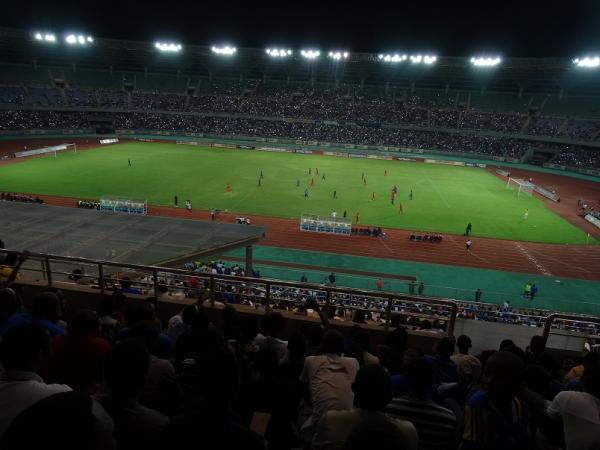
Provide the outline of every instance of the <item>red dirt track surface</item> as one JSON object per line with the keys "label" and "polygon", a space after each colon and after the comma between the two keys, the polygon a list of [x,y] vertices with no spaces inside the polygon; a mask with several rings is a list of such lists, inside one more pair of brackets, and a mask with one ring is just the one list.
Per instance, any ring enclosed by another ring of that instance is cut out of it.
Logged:
{"label": "red dirt track surface", "polygon": [[[464,236],[444,235],[444,241],[438,244],[409,241],[409,230],[386,229],[387,239],[362,236],[344,236],[320,234],[300,231],[298,220],[244,215],[251,218],[252,223],[266,228],[266,237],[260,244],[277,247],[347,254],[372,257],[397,259],[471,267],[593,280],[600,280],[600,245],[569,245],[528,243],[486,238],[471,237],[473,244],[470,255],[465,251]],[[600,230],[577,215],[577,200],[582,199],[591,204],[600,201],[600,183],[566,176],[520,170],[509,168],[513,177],[533,178],[533,182],[546,188],[551,187],[559,193],[562,202],[556,203],[541,197],[548,207],[583,230],[600,239]],[[30,149],[67,142],[77,142],[78,149],[98,147],[97,139],[76,139],[66,136],[62,139],[46,139],[7,141],[0,141],[0,155],[22,150],[24,144]],[[202,220],[211,220],[209,211],[187,211],[183,208],[149,206],[149,214],[154,215]],[[48,203],[60,206],[75,207],[77,199],[73,198],[38,195]],[[237,215],[220,213],[217,220],[222,222],[233,223]],[[495,166],[488,169],[495,174]],[[14,159],[0,163],[13,163]]]}

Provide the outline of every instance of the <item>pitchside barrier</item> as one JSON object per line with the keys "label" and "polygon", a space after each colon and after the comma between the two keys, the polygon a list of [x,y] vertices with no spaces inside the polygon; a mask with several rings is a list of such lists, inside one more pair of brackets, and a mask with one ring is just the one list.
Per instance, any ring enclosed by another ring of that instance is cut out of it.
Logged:
{"label": "pitchside barrier", "polygon": [[41,148],[37,149],[27,150],[19,152],[15,152],[14,156],[17,158],[37,155],[48,154],[50,153],[56,156],[58,152],[66,150],[72,150],[77,153],[77,147],[75,143],[67,143],[59,145]]}
{"label": "pitchside barrier", "polygon": [[131,214],[147,214],[147,201],[109,197],[104,197],[99,200],[100,206],[100,210],[117,212],[121,212]]}
{"label": "pitchside barrier", "polygon": [[302,231],[324,233],[345,235],[350,236],[352,225],[351,220],[346,218],[339,218],[333,215],[326,217],[315,215],[302,214],[300,221],[300,230]]}

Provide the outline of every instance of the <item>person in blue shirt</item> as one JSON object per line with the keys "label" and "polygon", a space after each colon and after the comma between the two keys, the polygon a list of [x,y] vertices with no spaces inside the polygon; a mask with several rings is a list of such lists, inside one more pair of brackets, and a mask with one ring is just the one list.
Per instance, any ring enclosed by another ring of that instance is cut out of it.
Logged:
{"label": "person in blue shirt", "polygon": [[32,300],[32,304],[30,312],[13,315],[4,324],[0,330],[0,335],[4,335],[11,329],[17,326],[27,323],[32,323],[40,326],[47,330],[51,337],[66,334],[66,330],[56,324],[59,318],[58,310],[59,306],[59,298],[55,293],[49,292],[44,292],[35,296]]}

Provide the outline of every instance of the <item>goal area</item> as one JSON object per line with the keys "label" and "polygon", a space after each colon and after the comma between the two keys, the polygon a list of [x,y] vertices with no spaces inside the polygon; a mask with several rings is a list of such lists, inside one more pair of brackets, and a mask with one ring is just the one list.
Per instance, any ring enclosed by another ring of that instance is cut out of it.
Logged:
{"label": "goal area", "polygon": [[508,178],[507,184],[507,188],[516,192],[517,196],[526,195],[531,197],[536,186],[528,181],[522,179],[512,178]]}
{"label": "goal area", "polygon": [[71,151],[77,153],[77,147],[76,143],[65,143],[59,145],[46,147],[35,149],[30,150],[26,149],[22,151],[14,153],[15,158],[17,158],[40,155],[50,154],[56,157],[58,153]]}

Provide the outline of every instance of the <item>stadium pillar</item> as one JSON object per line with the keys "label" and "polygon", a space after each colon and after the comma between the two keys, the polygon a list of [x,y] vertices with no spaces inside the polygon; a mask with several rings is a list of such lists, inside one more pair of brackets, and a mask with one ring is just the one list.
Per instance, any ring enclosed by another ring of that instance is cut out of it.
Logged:
{"label": "stadium pillar", "polygon": [[252,277],[253,271],[253,249],[252,245],[246,246],[245,271],[247,277]]}

